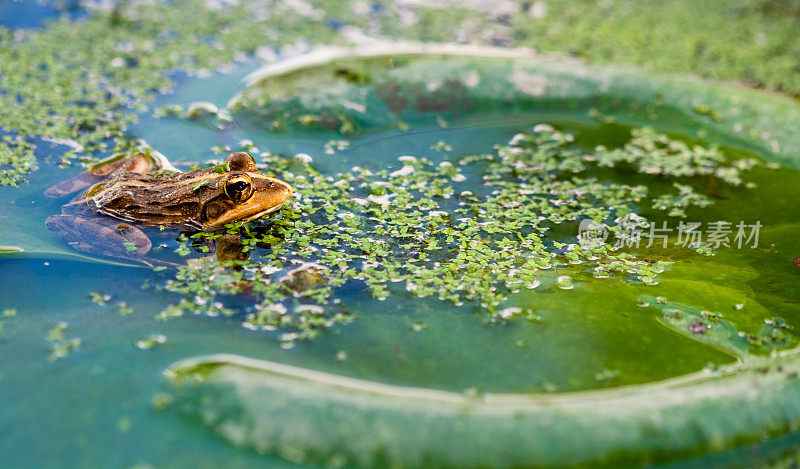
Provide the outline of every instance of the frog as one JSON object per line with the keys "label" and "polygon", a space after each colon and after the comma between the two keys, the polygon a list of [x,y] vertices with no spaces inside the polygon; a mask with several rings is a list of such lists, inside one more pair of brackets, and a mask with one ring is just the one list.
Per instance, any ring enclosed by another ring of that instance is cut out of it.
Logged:
{"label": "frog", "polygon": [[152,248],[152,241],[142,228],[175,229],[185,232],[204,232],[211,233],[223,231],[228,223],[253,221],[280,210],[293,193],[292,186],[278,178],[261,173],[256,166],[254,158],[246,152],[235,152],[228,155],[224,164],[209,168],[180,172],[159,152],[147,151],[113,155],[88,168],[85,172],[49,188],[44,194],[50,197],[60,197],[82,190],[77,196],[62,206],[61,213],[47,218],[45,222],[47,229],[70,244],[74,249],[88,254],[139,261],[148,265],[153,264],[145,257]]}

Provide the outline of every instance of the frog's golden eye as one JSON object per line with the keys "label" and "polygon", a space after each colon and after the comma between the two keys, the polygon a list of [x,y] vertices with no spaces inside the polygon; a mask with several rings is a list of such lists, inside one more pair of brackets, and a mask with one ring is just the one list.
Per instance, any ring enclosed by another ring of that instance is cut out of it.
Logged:
{"label": "frog's golden eye", "polygon": [[224,183],[223,188],[225,195],[237,203],[247,200],[253,193],[253,184],[251,178],[246,174],[235,174],[227,178]]}

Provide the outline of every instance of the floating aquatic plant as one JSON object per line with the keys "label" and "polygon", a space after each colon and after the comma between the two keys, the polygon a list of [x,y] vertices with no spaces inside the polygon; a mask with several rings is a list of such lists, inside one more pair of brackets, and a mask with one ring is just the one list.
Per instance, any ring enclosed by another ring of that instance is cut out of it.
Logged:
{"label": "floating aquatic plant", "polygon": [[[397,169],[371,170],[359,167],[330,176],[318,172],[307,154],[288,159],[263,152],[262,160],[296,188],[294,201],[267,224],[242,230],[242,243],[254,258],[226,269],[211,258],[191,260],[164,288],[185,295],[188,299],[162,313],[162,318],[180,312],[233,315],[235,310],[225,305],[225,295],[249,295],[257,301],[243,321],[248,329],[281,329],[287,347],[296,339],[312,337],[322,329],[351,320],[335,290],[346,283],[363,283],[379,301],[393,294],[434,297],[460,305],[471,303],[501,321],[537,315],[501,307],[513,293],[537,288],[543,280],[563,290],[574,289],[577,283],[567,271],[601,278],[614,277],[651,286],[670,263],[664,260],[636,258],[626,246],[626,233],[649,226],[648,219],[639,214],[642,207],[667,205],[683,209],[706,206],[712,202],[691,185],[692,177],[710,177],[727,184],[740,184],[742,172],[753,165],[730,164],[715,147],[691,146],[648,129],[635,129],[630,142],[615,150],[599,147],[590,152],[574,143],[574,136],[540,124],[529,133],[516,135],[507,145],[498,145],[492,152],[434,162],[424,157],[399,156]],[[647,185],[620,184],[598,178],[593,168],[625,164],[628,172],[658,181],[666,177],[676,181],[677,194],[651,197]],[[580,220],[589,220],[602,226],[619,239],[615,246],[612,239],[590,246],[581,245],[577,236]],[[189,255],[189,237],[177,251]],[[554,229],[561,224],[572,228],[569,235]],[[200,233],[194,239],[212,238],[217,235]],[[198,250],[208,252],[206,244]]]}
{"label": "floating aquatic plant", "polygon": [[68,326],[68,323],[62,321],[49,330],[45,339],[47,341],[51,344],[51,351],[49,356],[49,360],[54,361],[66,357],[72,352],[78,350],[81,346],[82,340],[77,337],[66,338],[64,333]]}

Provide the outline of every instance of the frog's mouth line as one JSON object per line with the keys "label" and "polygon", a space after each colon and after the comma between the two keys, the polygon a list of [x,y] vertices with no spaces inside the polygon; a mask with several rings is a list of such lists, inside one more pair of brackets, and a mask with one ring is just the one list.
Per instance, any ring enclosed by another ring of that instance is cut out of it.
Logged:
{"label": "frog's mouth line", "polygon": [[253,215],[244,220],[248,222],[256,220],[264,216],[265,215],[275,212],[281,209],[283,205],[283,204],[270,208],[265,210],[264,210]]}

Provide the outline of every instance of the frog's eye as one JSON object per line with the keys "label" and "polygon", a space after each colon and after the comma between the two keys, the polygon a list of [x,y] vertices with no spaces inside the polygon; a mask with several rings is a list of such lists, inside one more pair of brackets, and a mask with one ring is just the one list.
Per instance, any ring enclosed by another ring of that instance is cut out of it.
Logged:
{"label": "frog's eye", "polygon": [[237,203],[247,200],[253,193],[253,186],[251,178],[245,174],[237,174],[229,177],[224,183],[223,188],[225,195]]}
{"label": "frog's eye", "polygon": [[230,171],[254,172],[258,171],[254,160],[252,156],[245,152],[234,152],[227,157],[226,162]]}

